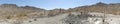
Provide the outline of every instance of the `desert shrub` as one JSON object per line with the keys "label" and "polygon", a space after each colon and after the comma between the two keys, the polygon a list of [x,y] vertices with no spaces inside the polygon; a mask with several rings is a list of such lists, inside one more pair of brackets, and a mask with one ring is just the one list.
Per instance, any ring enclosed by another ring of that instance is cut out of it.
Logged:
{"label": "desert shrub", "polygon": [[33,21],[28,21],[31,22]]}
{"label": "desert shrub", "polygon": [[10,15],[9,17],[6,18],[9,19],[10,19]]}
{"label": "desert shrub", "polygon": [[37,21],[37,19],[34,19],[34,21]]}
{"label": "desert shrub", "polygon": [[10,19],[14,16],[9,15],[5,17],[8,19]]}

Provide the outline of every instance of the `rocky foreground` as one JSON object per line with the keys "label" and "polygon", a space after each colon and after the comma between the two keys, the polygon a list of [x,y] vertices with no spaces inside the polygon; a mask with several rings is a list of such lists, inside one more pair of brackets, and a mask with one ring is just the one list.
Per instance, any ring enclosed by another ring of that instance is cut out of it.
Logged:
{"label": "rocky foreground", "polygon": [[74,12],[70,13],[62,14],[51,17],[34,17],[23,20],[10,20],[8,19],[4,20],[0,20],[0,24],[120,24],[120,15],[115,15],[109,14],[105,14],[105,15],[104,17],[104,13],[99,13],[95,12],[85,13],[85,14],[77,12]]}

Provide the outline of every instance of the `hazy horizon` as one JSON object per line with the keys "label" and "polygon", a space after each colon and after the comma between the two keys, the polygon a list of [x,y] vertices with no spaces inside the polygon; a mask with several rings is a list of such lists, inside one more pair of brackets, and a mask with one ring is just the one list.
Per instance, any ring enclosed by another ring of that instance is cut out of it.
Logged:
{"label": "hazy horizon", "polygon": [[36,7],[46,9],[48,10],[57,8],[61,8],[66,9],[75,7],[80,6],[90,5],[95,4],[99,2],[108,3],[106,4],[111,3],[120,3],[120,0],[0,0],[0,4],[6,4],[4,3],[11,4],[15,4],[19,6],[23,6],[27,5]]}

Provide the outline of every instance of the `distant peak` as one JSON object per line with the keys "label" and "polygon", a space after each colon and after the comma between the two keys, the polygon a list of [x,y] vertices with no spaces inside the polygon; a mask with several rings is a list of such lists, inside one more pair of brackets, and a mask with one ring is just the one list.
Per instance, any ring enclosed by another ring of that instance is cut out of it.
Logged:
{"label": "distant peak", "polygon": [[1,4],[0,6],[9,7],[17,7],[17,5],[15,4]]}
{"label": "distant peak", "polygon": [[31,6],[25,5],[27,6],[23,6],[23,8],[35,8],[37,7]]}
{"label": "distant peak", "polygon": [[98,4],[106,4],[102,2],[97,2],[99,3],[95,3]]}
{"label": "distant peak", "polygon": [[31,6],[25,5],[27,6],[24,7],[33,7]]}
{"label": "distant peak", "polygon": [[98,2],[98,3],[95,4],[98,5],[108,5],[102,2]]}

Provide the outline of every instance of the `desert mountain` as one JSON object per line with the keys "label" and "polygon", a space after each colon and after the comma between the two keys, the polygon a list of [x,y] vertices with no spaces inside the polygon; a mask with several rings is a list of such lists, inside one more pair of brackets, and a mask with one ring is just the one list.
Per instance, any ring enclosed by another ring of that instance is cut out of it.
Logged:
{"label": "desert mountain", "polygon": [[64,13],[77,12],[98,12],[102,13],[115,14],[119,15],[120,13],[119,9],[120,11],[120,3],[109,4],[105,4],[105,3],[100,2],[95,4],[87,6],[82,6],[68,9],[68,10],[63,9],[59,9],[47,10],[35,7],[31,6],[18,6],[15,4],[2,4],[0,5],[0,9],[1,13],[0,11],[1,15],[0,13],[1,17],[4,13],[4,15],[9,14],[16,15],[14,14],[21,13],[25,14],[24,13],[26,14],[33,13],[36,15],[35,13],[36,13],[40,15],[44,14],[45,15],[56,15]]}
{"label": "desert mountain", "polygon": [[1,4],[0,7],[0,18],[3,19],[19,19],[20,18],[24,19],[24,17],[27,18],[30,16],[32,17],[33,16],[40,16],[40,14],[43,10],[44,11],[46,10],[42,9],[30,6],[25,6],[21,7],[16,5],[17,4]]}
{"label": "desert mountain", "polygon": [[92,5],[84,6],[79,6],[74,8],[66,9],[68,10],[63,9],[59,8],[61,9],[46,10],[41,8],[39,8],[32,6],[18,6],[15,4],[1,4],[0,7],[0,24],[102,24],[100,23],[109,24],[120,24],[119,22],[120,22],[119,18],[120,20],[120,3],[107,4],[100,2]]}
{"label": "desert mountain", "polygon": [[93,5],[85,6],[76,7],[72,9],[70,9],[71,11],[78,12],[95,12],[106,13],[111,14],[115,14],[119,15],[120,13],[120,3],[109,4],[105,4],[105,3],[100,2]]}

